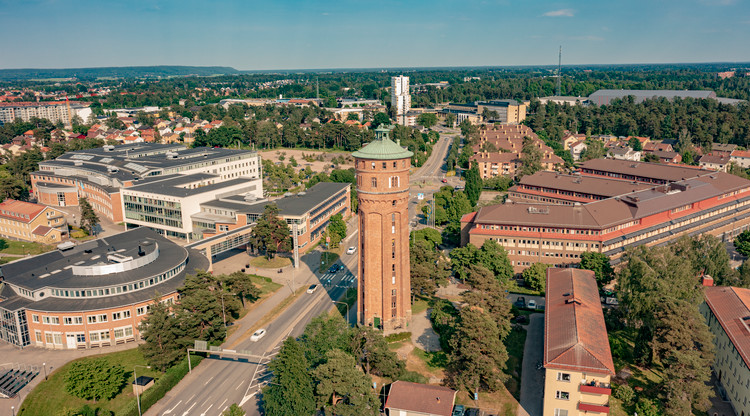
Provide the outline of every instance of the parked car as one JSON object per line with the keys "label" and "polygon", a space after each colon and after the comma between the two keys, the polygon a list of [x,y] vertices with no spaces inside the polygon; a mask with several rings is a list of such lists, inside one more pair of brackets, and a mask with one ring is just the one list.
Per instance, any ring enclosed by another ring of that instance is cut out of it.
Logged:
{"label": "parked car", "polygon": [[520,324],[524,324],[528,323],[528,319],[526,315],[520,315],[516,317],[515,322]]}
{"label": "parked car", "polygon": [[336,273],[339,269],[340,266],[337,264],[335,264],[331,266],[330,267],[328,270],[329,273]]}
{"label": "parked car", "polygon": [[307,293],[311,294],[315,292],[317,290],[318,286],[317,284],[313,284],[312,286],[311,284],[307,290]]}
{"label": "parked car", "polygon": [[355,253],[356,249],[356,248],[352,246],[347,249],[346,254],[350,254],[350,255]]}
{"label": "parked car", "polygon": [[453,409],[452,416],[464,416],[465,407],[462,405],[455,405]]}
{"label": "parked car", "polygon": [[525,297],[521,296],[519,296],[514,303],[514,307],[515,306],[518,308],[524,308],[526,305],[525,301]]}
{"label": "parked car", "polygon": [[480,414],[480,413],[479,409],[475,408],[469,408],[465,410],[464,416],[479,416]]}
{"label": "parked car", "polygon": [[443,183],[447,183],[448,182],[447,179],[443,178],[441,182]]}
{"label": "parked car", "polygon": [[256,342],[264,336],[265,336],[266,332],[266,330],[264,329],[260,329],[253,333],[254,334],[250,337],[250,341],[255,342]]}
{"label": "parked car", "polygon": [[527,302],[527,308],[530,309],[536,309],[537,305],[535,300],[531,299]]}

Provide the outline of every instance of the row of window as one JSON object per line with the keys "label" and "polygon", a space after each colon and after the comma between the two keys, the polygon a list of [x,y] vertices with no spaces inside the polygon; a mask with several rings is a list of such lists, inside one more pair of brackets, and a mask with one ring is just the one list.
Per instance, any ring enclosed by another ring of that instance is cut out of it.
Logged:
{"label": "row of window", "polygon": [[[388,162],[382,162],[381,167],[385,171],[388,167]],[[360,163],[360,168],[365,169],[367,161],[363,160]],[[396,169],[398,165],[398,161],[392,161],[392,168]],[[376,162],[371,162],[371,170],[375,170],[376,168]],[[406,167],[406,160],[404,159],[405,160],[401,160],[402,169]]]}
{"label": "row of window", "polygon": [[[108,322],[108,314],[96,314],[86,316],[87,323],[91,324]],[[64,325],[79,325],[83,323],[83,316],[75,316],[69,317],[65,316],[63,320]],[[112,320],[114,321],[131,318],[131,310],[126,310],[112,313]],[[47,325],[60,325],[60,318],[56,316],[41,316],[41,322]],[[36,323],[40,322],[40,316],[36,314],[32,314],[32,322]],[[139,312],[138,315],[142,315],[147,311],[147,307],[138,308]]]}
{"label": "row of window", "polygon": [[[89,341],[93,343],[104,342],[110,341],[113,335],[116,340],[127,338],[132,338],[134,334],[132,325],[127,327],[117,328],[113,330],[113,334],[111,334],[109,330],[105,331],[90,331],[88,334]],[[38,329],[35,333],[35,341],[40,344],[43,343],[49,345],[63,345],[63,333],[57,332],[43,332]],[[69,337],[75,337],[75,344],[82,344],[86,343],[86,333],[78,333],[72,334],[66,333],[65,335]]]}

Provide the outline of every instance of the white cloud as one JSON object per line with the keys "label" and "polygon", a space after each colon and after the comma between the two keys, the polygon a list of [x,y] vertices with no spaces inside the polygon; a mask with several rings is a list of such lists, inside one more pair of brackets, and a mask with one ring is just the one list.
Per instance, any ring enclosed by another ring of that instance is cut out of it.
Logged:
{"label": "white cloud", "polygon": [[572,17],[575,15],[575,11],[571,9],[559,9],[561,10],[556,10],[547,12],[543,14],[543,16],[548,17]]}

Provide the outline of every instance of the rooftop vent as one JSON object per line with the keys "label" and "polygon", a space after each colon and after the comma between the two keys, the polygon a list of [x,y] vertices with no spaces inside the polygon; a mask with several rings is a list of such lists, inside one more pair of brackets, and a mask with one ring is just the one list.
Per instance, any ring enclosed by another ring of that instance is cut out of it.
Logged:
{"label": "rooftop vent", "polygon": [[102,147],[105,152],[112,152],[114,150],[115,146],[111,145],[106,145]]}
{"label": "rooftop vent", "polygon": [[549,214],[549,208],[547,207],[540,208],[536,207],[528,207],[527,209],[528,213],[535,214]]}

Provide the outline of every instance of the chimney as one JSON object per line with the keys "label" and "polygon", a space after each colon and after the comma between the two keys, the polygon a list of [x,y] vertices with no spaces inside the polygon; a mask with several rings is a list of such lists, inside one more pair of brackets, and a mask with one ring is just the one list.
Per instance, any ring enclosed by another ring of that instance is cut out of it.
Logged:
{"label": "chimney", "polygon": [[710,275],[706,275],[704,274],[701,279],[701,284],[704,286],[712,286],[714,285],[714,281],[713,279]]}

